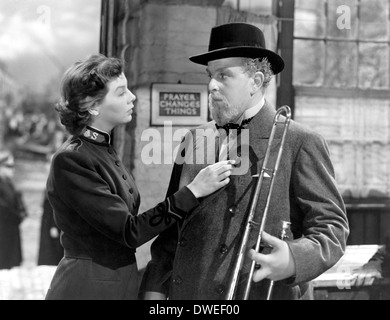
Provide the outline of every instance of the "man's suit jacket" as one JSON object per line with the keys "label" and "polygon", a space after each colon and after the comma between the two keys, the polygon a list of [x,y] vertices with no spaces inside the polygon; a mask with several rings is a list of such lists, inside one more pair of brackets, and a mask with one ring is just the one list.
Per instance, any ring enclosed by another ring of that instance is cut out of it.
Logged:
{"label": "man's suit jacket", "polygon": [[[144,275],[141,292],[148,291],[164,292],[171,299],[209,299],[216,300],[225,298],[233,266],[241,239],[257,179],[252,176],[260,172],[276,111],[268,102],[249,124],[249,155],[241,155],[249,157],[249,170],[245,175],[231,176],[231,181],[228,185],[202,200],[200,206],[186,218],[179,228],[174,227],[162,233],[153,243],[151,249],[152,258],[148,265]],[[344,252],[349,231],[343,200],[337,188],[333,168],[326,143],[322,137],[291,120],[279,168],[275,178],[265,231],[276,236],[280,233],[282,220],[291,221],[291,231],[287,240],[296,265],[296,277],[275,283],[274,299],[293,299],[309,297],[311,293],[307,282],[315,278],[336,263]],[[168,195],[189,182],[206,165],[182,163],[174,165]],[[203,137],[186,135],[179,157],[185,152],[193,152],[202,147]],[[252,298],[264,298],[268,279],[252,286]],[[258,221],[260,221],[266,197],[262,193],[257,204]],[[257,236],[254,232],[250,237],[249,248],[256,243]],[[248,271],[250,261],[245,261],[243,274]],[[215,128],[215,122],[210,122],[204,128]],[[275,139],[276,145],[280,140],[280,132]],[[193,130],[194,134],[201,131]]]}

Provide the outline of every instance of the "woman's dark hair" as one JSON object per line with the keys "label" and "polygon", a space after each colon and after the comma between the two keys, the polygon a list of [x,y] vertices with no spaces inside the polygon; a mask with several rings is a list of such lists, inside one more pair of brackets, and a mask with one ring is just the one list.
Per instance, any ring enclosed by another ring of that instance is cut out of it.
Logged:
{"label": "woman's dark hair", "polygon": [[66,71],[62,79],[61,88],[61,98],[55,108],[59,114],[61,122],[69,133],[73,135],[79,133],[84,127],[90,123],[92,117],[88,111],[97,103],[102,102],[108,91],[107,83],[120,76],[123,72],[123,62],[116,58],[109,58],[100,54],[92,55],[85,59],[77,62]]}

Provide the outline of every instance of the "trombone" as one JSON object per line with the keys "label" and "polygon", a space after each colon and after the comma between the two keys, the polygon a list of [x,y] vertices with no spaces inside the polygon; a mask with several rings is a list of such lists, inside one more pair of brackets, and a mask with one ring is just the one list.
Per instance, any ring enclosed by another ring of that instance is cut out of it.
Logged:
{"label": "trombone", "polygon": [[[255,192],[251,204],[250,209],[246,223],[245,229],[234,266],[226,297],[227,300],[231,300],[235,299],[240,274],[247,251],[248,241],[253,227],[259,226],[259,223],[255,222],[254,218],[258,200],[262,189],[263,179],[270,179],[266,202],[258,234],[257,242],[255,248],[256,252],[259,252],[262,236],[265,226],[274,182],[274,178],[277,172],[285,142],[286,135],[291,119],[291,112],[290,107],[285,105],[278,109],[274,117],[273,124],[261,171],[259,175],[253,176],[258,178],[256,185]],[[276,130],[278,124],[283,124],[283,132],[276,159],[274,168],[268,168],[268,163]],[[253,275],[256,267],[256,262],[253,260],[246,283],[243,300],[248,300],[251,288]],[[267,297],[270,297],[272,292],[273,282],[271,282],[271,286],[268,291]],[[279,119],[282,113],[285,113],[285,118],[282,122]]]}

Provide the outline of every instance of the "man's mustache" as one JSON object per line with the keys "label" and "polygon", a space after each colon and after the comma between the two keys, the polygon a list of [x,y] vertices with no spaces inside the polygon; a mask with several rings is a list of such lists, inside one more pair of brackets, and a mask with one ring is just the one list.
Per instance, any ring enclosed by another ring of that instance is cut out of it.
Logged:
{"label": "man's mustache", "polygon": [[209,99],[213,101],[224,101],[226,100],[224,96],[220,94],[215,94],[215,93],[213,94],[209,94]]}

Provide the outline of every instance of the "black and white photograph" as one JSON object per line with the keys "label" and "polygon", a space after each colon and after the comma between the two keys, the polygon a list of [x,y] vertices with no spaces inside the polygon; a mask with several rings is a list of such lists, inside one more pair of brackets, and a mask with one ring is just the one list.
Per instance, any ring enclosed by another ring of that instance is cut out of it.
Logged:
{"label": "black and white photograph", "polygon": [[247,317],[259,306],[258,300],[390,300],[390,0],[0,0],[0,300],[132,300],[144,319],[170,315],[175,318],[215,316]]}

